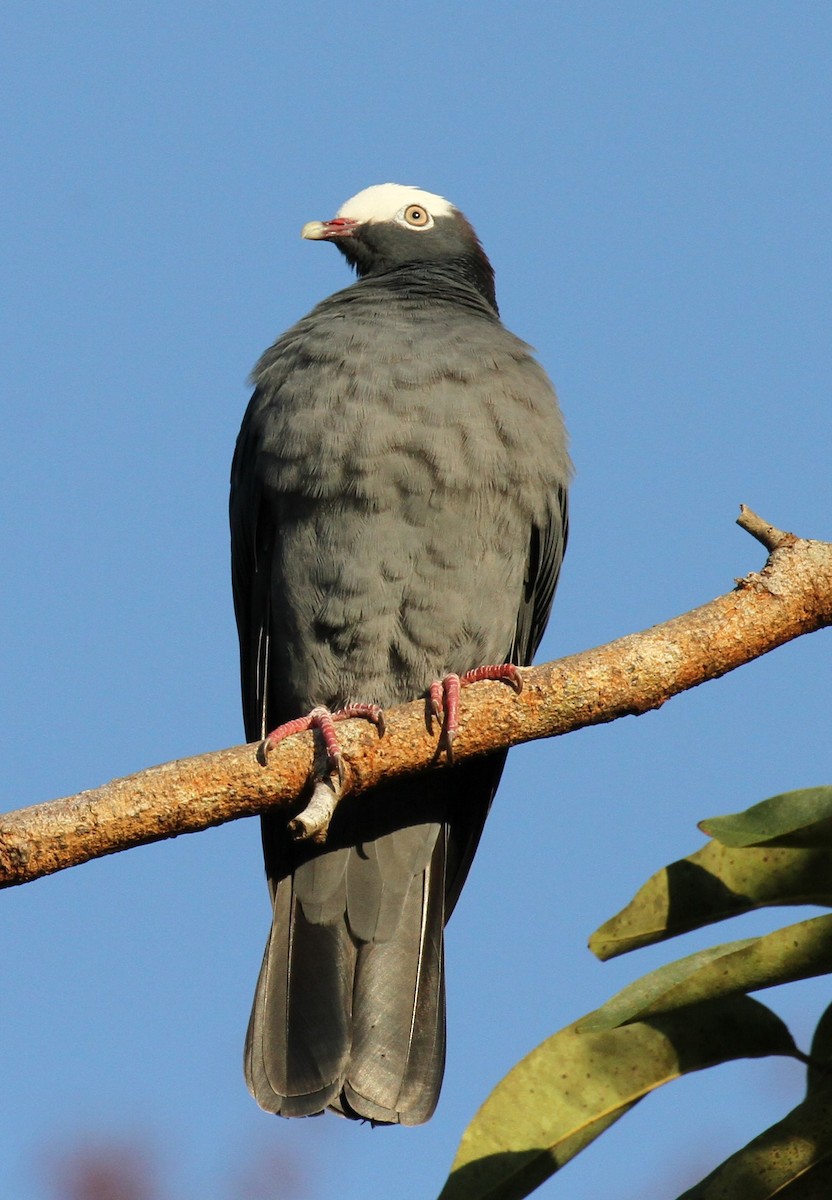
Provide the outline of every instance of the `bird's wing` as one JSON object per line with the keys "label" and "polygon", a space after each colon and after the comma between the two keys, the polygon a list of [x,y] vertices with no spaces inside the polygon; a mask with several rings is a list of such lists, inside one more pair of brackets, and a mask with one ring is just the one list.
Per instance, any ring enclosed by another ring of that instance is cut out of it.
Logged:
{"label": "bird's wing", "polygon": [[[515,633],[504,660],[520,665],[530,664],[544,632],[550,613],[568,536],[568,511],[567,490],[559,487],[552,499],[547,521],[532,526],[523,589],[519,604]],[[450,917],[465,881],[478,845],[485,820],[501,777],[507,751],[501,751],[454,768],[465,781],[466,803],[449,806],[449,830],[446,871],[446,920]]]}
{"label": "bird's wing", "polygon": [[[550,613],[568,536],[568,510],[566,487],[558,489],[552,500],[547,522],[532,527],[522,596],[520,600],[514,637],[505,660],[520,665],[529,665],[544,633]],[[449,830],[446,873],[446,920],[450,917],[465,881],[478,845],[484,823],[504,768],[506,752],[502,751],[454,768],[465,781],[466,803],[449,806]]]}
{"label": "bird's wing", "polygon": [[[244,726],[247,739],[252,742],[266,735],[266,689],[269,671],[270,601],[270,570],[273,551],[274,523],[263,520],[264,500],[258,473],[252,468],[256,450],[253,422],[245,421],[238,439],[232,464],[230,512],[233,599],[239,635]],[[256,392],[250,404],[255,405],[259,397]]]}
{"label": "bird's wing", "polygon": [[530,665],[541,639],[548,621],[568,538],[568,501],[565,487],[560,487],[552,498],[547,521],[539,525],[532,525],[523,591],[518,612],[516,629],[508,660],[518,665]]}

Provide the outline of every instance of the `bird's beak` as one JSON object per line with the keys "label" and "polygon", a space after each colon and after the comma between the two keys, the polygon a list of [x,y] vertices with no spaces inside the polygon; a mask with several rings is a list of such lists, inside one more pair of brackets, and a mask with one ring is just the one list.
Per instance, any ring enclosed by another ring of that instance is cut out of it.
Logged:
{"label": "bird's beak", "polygon": [[305,224],[301,231],[302,238],[310,240],[327,240],[350,237],[358,226],[358,222],[349,218],[337,217],[326,221],[312,221]]}

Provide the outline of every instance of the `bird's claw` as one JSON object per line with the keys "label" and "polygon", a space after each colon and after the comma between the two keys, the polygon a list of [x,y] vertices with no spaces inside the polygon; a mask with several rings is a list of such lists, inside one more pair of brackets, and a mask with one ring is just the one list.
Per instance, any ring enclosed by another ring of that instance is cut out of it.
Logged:
{"label": "bird's claw", "polygon": [[380,737],[384,735],[386,727],[384,713],[380,706],[372,704],[357,704],[332,712],[322,705],[312,709],[307,715],[282,724],[272,731],[261,744],[261,758],[264,762],[281,741],[295,734],[316,729],[321,733],[331,773],[336,774],[343,783],[345,768],[338,738],[334,726],[336,722],[354,718],[366,719],[376,726]]}
{"label": "bird's claw", "polygon": [[438,752],[440,756],[443,752],[450,766],[454,764],[454,754],[453,743],[456,736],[456,729],[449,729],[446,724],[443,728],[440,734],[438,744]]}
{"label": "bird's claw", "polygon": [[518,695],[523,689],[522,675],[514,664],[502,664],[481,666],[461,675],[451,673],[439,680],[434,680],[430,685],[428,693],[428,726],[432,730],[434,719],[441,727],[438,745],[438,754],[444,753],[449,763],[454,761],[453,743],[458,729],[459,696],[462,687],[486,680],[506,682]]}
{"label": "bird's claw", "polygon": [[444,720],[444,694],[443,681],[439,680],[434,680],[430,686],[428,696],[428,726],[431,731],[435,720],[441,730]]}
{"label": "bird's claw", "polygon": [[386,726],[383,708],[374,704],[355,704],[333,712],[323,706],[318,706],[305,716],[280,725],[266,737],[259,747],[259,760],[265,765],[271,752],[286,738],[295,734],[315,729],[319,730],[324,744],[330,786],[319,780],[307,806],[289,825],[295,838],[323,841],[346,781],[346,767],[334,723],[353,718],[366,719],[376,726],[380,737],[384,735]]}
{"label": "bird's claw", "polygon": [[507,683],[519,695],[523,689],[523,681],[521,673],[518,667],[510,663],[482,666],[466,673],[461,678],[461,685],[465,685],[486,680],[497,681]]}

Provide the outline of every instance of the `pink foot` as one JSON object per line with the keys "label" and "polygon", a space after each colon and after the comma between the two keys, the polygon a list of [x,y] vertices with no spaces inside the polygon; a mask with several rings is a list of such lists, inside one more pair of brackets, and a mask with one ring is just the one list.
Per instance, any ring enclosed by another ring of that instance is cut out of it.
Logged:
{"label": "pink foot", "polygon": [[453,762],[453,743],[458,727],[458,715],[460,691],[462,687],[485,680],[501,681],[507,683],[519,694],[523,688],[522,678],[517,667],[512,664],[502,664],[491,666],[483,666],[467,672],[462,675],[450,674],[431,683],[428,694],[429,724],[435,719],[441,726],[439,742],[439,752],[445,752],[449,761]]}
{"label": "pink foot", "polygon": [[263,742],[261,747],[263,760],[267,759],[269,755],[281,741],[294,734],[317,728],[321,733],[324,743],[330,772],[337,775],[342,785],[345,777],[343,758],[337,735],[334,727],[336,722],[354,718],[365,718],[375,725],[379,732],[379,736],[383,736],[385,729],[384,713],[380,706],[368,704],[356,704],[334,712],[322,706],[314,708],[308,715],[283,724],[271,732]]}

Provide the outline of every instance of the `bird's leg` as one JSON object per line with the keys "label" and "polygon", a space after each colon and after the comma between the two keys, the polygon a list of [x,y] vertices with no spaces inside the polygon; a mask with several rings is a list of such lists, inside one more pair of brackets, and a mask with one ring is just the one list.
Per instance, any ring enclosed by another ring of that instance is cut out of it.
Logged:
{"label": "bird's leg", "polygon": [[383,736],[385,727],[383,710],[378,705],[356,704],[332,712],[324,706],[315,707],[307,715],[280,725],[267,736],[261,745],[262,756],[265,760],[279,743],[289,736],[314,729],[321,731],[330,772],[337,775],[340,782],[344,783],[345,773],[340,746],[334,726],[336,722],[354,718],[367,719],[377,727],[379,735]]}
{"label": "bird's leg", "polygon": [[292,834],[299,840],[324,841],[337,804],[342,795],[345,778],[344,760],[335,728],[336,722],[354,718],[363,718],[374,724],[382,737],[385,730],[384,714],[380,706],[369,704],[355,704],[333,712],[320,705],[305,716],[280,725],[268,735],[261,745],[261,757],[264,762],[282,740],[297,733],[318,729],[323,739],[328,768],[327,777],[317,781],[312,796],[304,810],[288,824]]}
{"label": "bird's leg", "polygon": [[440,724],[439,752],[445,752],[449,762],[453,762],[453,743],[458,727],[459,696],[462,687],[485,680],[507,682],[519,695],[523,686],[522,677],[517,667],[509,663],[496,665],[482,666],[460,675],[453,673],[431,683],[428,695],[429,725],[435,720]]}

